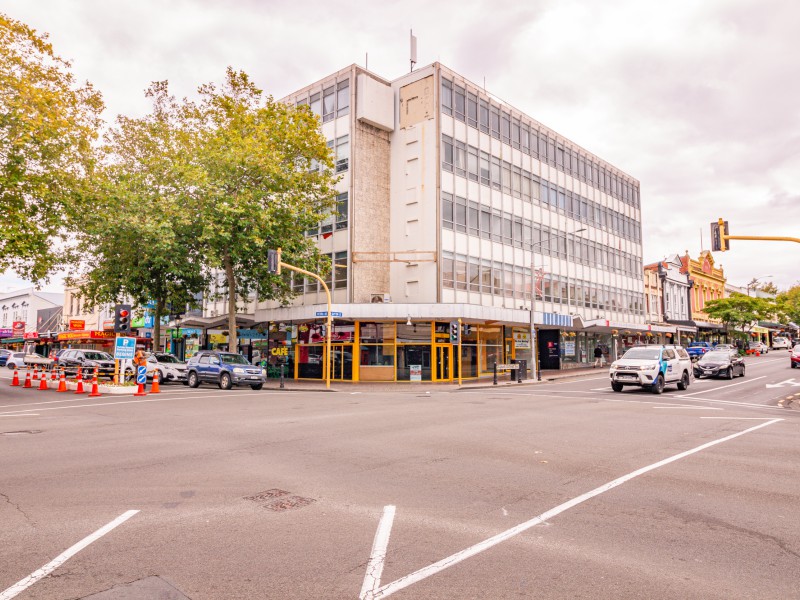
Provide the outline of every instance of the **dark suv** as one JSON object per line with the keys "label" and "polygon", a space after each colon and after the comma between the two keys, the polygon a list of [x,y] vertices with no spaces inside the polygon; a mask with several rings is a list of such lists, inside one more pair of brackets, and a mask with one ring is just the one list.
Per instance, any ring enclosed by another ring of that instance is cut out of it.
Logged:
{"label": "dark suv", "polygon": [[221,389],[230,389],[234,385],[248,385],[255,390],[261,390],[266,380],[266,372],[263,368],[251,365],[243,355],[235,353],[218,351],[201,351],[189,359],[187,363],[187,382],[190,387],[195,388],[202,382],[218,384]]}
{"label": "dark suv", "polygon": [[98,373],[98,377],[106,377],[113,380],[115,368],[115,362],[112,356],[105,352],[95,350],[73,349],[68,349],[59,354],[57,363],[59,367],[64,367],[66,374],[74,375],[78,372],[78,367],[82,367],[82,375],[83,379],[87,379],[91,377],[96,366]]}

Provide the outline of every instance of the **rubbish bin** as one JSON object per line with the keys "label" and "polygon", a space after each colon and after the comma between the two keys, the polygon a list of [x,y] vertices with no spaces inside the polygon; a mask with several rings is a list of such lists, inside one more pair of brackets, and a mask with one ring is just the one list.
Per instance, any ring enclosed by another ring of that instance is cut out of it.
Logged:
{"label": "rubbish bin", "polygon": [[511,371],[511,376],[512,380],[517,379],[518,381],[527,380],[527,359],[512,359],[509,363],[519,365],[519,369]]}

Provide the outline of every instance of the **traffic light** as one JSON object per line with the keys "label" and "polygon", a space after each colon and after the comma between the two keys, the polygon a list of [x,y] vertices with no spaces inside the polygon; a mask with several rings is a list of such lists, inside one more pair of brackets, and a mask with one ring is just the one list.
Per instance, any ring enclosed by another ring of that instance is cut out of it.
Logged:
{"label": "traffic light", "polygon": [[114,331],[117,333],[130,333],[131,327],[131,306],[126,304],[120,304],[115,306],[114,311],[115,314],[114,319]]}
{"label": "traffic light", "polygon": [[729,243],[725,236],[729,235],[728,228],[728,222],[720,218],[717,222],[711,222],[711,233],[712,251],[727,251],[729,248]]}
{"label": "traffic light", "polygon": [[450,336],[450,340],[451,344],[460,344],[460,327],[458,321],[451,321],[449,330]]}
{"label": "traffic light", "polygon": [[268,262],[268,273],[281,275],[281,268],[280,264],[281,260],[281,250],[280,248],[276,250],[268,250],[267,258]]}

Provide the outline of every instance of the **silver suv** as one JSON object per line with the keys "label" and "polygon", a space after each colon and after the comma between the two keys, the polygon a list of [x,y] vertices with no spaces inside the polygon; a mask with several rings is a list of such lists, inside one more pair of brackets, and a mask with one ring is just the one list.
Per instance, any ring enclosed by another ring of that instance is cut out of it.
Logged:
{"label": "silver suv", "polygon": [[654,394],[661,394],[667,384],[676,384],[679,390],[684,390],[688,388],[693,378],[692,362],[686,350],[682,346],[668,345],[643,345],[631,348],[618,360],[611,364],[610,371],[611,387],[616,392],[621,392],[625,386],[635,386],[643,388],[649,388]]}

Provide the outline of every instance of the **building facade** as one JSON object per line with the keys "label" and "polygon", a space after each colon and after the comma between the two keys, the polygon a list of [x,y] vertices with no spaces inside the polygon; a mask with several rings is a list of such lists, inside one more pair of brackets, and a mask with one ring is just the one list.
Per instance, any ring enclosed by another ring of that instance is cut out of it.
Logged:
{"label": "building facade", "polygon": [[[330,358],[323,355],[325,296],[315,280],[296,276],[292,284],[298,296],[288,307],[269,302],[257,303],[254,318],[268,333],[268,351],[286,363],[295,377],[321,378],[327,360],[335,379],[399,381],[410,380],[448,381],[491,374],[494,364],[524,359],[530,367],[535,355],[544,370],[590,364],[596,345],[612,359],[628,343],[644,338],[651,327],[646,323],[643,290],[640,198],[638,181],[437,62],[390,82],[353,64],[283,99],[320,115],[322,131],[336,157],[337,211],[329,220],[308,232],[335,266],[325,282],[331,287],[334,349]],[[461,346],[450,344],[449,323],[461,320]]]}
{"label": "building facade", "polygon": [[682,265],[681,272],[688,276],[691,289],[690,295],[692,318],[697,328],[697,340],[716,342],[727,340],[727,335],[725,328],[719,320],[710,318],[703,310],[707,302],[725,297],[725,285],[726,281],[723,268],[716,265],[711,251],[702,250],[697,259],[690,258],[688,251],[681,259]]}
{"label": "building facade", "polygon": [[62,295],[38,291],[34,288],[27,288],[11,292],[0,294],[0,346],[15,349],[21,349],[26,340],[39,343],[40,337],[38,315],[41,310],[56,308],[61,306]]}

